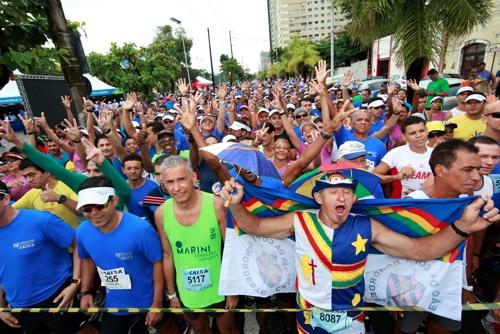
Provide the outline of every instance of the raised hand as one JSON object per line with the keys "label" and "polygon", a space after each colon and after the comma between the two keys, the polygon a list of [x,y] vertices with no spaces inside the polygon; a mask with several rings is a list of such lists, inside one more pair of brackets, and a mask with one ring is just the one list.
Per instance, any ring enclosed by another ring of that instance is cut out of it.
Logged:
{"label": "raised hand", "polygon": [[401,112],[402,106],[402,101],[399,100],[397,96],[392,96],[391,99],[392,108],[394,112],[395,113],[397,114]]}
{"label": "raised hand", "polygon": [[85,99],[87,98],[83,97],[83,101],[84,107],[87,112],[92,112],[94,107],[94,103],[89,99]]}
{"label": "raised hand", "polygon": [[201,102],[203,98],[203,94],[200,92],[196,91],[194,97],[194,103],[197,105],[201,104]]}
{"label": "raised hand", "polygon": [[185,79],[181,78],[177,80],[176,84],[181,94],[181,95],[187,96],[190,92],[189,86]]}
{"label": "raised hand", "polygon": [[394,81],[390,81],[388,85],[388,94],[389,96],[393,95],[396,89],[396,83]]}
{"label": "raised hand", "polygon": [[103,153],[93,144],[87,139],[82,137],[81,141],[85,148],[86,157],[88,161],[92,161],[98,165],[101,165],[104,161],[105,158]]}
{"label": "raised hand", "polygon": [[49,126],[46,119],[44,112],[42,112],[40,116],[41,117],[34,117],[35,124],[39,126],[44,129],[48,128]]}
{"label": "raised hand", "polygon": [[417,80],[410,79],[408,81],[407,79],[407,84],[412,90],[417,91],[420,89],[420,88],[417,82],[415,81]]}
{"label": "raised hand", "polygon": [[351,70],[349,70],[344,73],[342,81],[342,85],[344,88],[348,88],[353,82],[353,74]]}
{"label": "raised hand", "polygon": [[72,124],[68,119],[64,119],[64,122],[67,126],[64,131],[66,134],[66,136],[70,141],[75,142],[80,142],[81,138],[81,133],[79,128],[78,127],[77,121],[78,120],[74,119]]}
{"label": "raised hand", "polygon": [[227,95],[228,91],[228,89],[225,85],[221,84],[220,84],[218,88],[216,89],[216,93],[220,100],[224,100]]}
{"label": "raised hand", "polygon": [[3,120],[5,121],[0,120],[0,132],[4,138],[8,141],[12,143],[17,142],[22,142],[21,140],[13,130],[8,120]]}
{"label": "raised hand", "polygon": [[27,114],[23,114],[25,115],[21,115],[20,118],[22,122],[27,133],[33,133],[38,131],[38,128],[34,120],[35,119],[29,118]]}
{"label": "raised hand", "polygon": [[129,111],[133,108],[137,101],[137,94],[133,92],[131,93],[127,93],[127,97],[123,105],[123,109],[126,111]]}
{"label": "raised hand", "polygon": [[66,110],[71,109],[71,100],[69,96],[61,96],[61,102],[63,106]]}
{"label": "raised hand", "polygon": [[316,82],[316,81],[312,79],[309,83],[310,88],[319,95],[321,96],[325,95],[325,91],[323,83],[319,82]]}
{"label": "raised hand", "polygon": [[315,67],[315,74],[317,82],[322,83],[326,83],[326,79],[328,76],[330,72],[331,71],[327,69],[327,64],[325,60],[320,60],[316,66]]}

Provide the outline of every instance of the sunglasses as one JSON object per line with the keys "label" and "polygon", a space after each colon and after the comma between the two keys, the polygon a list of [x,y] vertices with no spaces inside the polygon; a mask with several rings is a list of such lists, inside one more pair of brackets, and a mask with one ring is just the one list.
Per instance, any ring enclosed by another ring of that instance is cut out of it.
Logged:
{"label": "sunglasses", "polygon": [[386,107],[382,106],[377,106],[379,107],[373,107],[373,109],[383,109]]}
{"label": "sunglasses", "polygon": [[166,124],[170,124],[174,122],[171,120],[164,120],[163,123]]}
{"label": "sunglasses", "polygon": [[428,133],[428,138],[432,138],[444,136],[446,133],[442,131],[433,131]]}
{"label": "sunglasses", "polygon": [[307,114],[300,114],[295,117],[297,119],[309,117],[308,116]]}
{"label": "sunglasses", "polygon": [[4,201],[3,200],[7,194],[1,193],[0,194],[0,201]]}
{"label": "sunglasses", "polygon": [[89,204],[82,207],[79,209],[84,213],[88,213],[92,212],[93,209],[95,209],[98,211],[100,211],[108,207],[110,202],[111,196],[105,204]]}
{"label": "sunglasses", "polygon": [[493,118],[498,118],[496,119],[500,118],[500,111],[496,112],[494,112],[492,113],[486,114],[486,116],[491,116]]}

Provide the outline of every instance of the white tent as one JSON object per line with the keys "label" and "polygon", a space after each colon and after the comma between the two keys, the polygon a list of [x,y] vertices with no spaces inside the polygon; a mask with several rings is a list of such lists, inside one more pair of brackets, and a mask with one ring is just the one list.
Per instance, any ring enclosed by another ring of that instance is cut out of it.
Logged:
{"label": "white tent", "polygon": [[[9,81],[0,91],[0,105],[5,105],[22,104],[22,99],[17,86],[16,81]],[[117,88],[113,87],[103,82],[96,77],[89,74],[83,74],[90,82],[92,87],[92,91],[91,96],[100,96],[118,94],[122,94],[124,90]]]}

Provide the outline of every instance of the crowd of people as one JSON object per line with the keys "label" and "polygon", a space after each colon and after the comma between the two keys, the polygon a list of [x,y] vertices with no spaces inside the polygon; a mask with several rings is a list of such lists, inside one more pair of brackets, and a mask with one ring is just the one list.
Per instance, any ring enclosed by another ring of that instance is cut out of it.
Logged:
{"label": "crowd of people", "polygon": [[[500,302],[500,236],[498,232],[500,187],[500,100],[476,87],[485,82],[466,79],[457,93],[458,106],[452,110],[442,110],[443,98],[449,94],[448,83],[433,69],[429,70],[430,84],[425,89],[409,79],[413,100],[407,101],[408,92],[395,83],[384,84],[376,94],[364,87],[354,89],[352,73],[346,72],[340,86],[328,87],[325,80],[331,74],[323,60],[315,67],[314,78],[247,82],[220,86],[212,90],[194,91],[184,79],[177,80],[177,93],[157,94],[149,101],[145,94],[128,93],[123,101],[112,103],[84,99],[86,126],[77,125],[68,96],[60,98],[68,117],[51,128],[42,112],[39,117],[21,117],[25,130],[24,137],[13,131],[8,120],[0,121],[0,132],[4,146],[12,147],[0,157],[0,288],[0,307],[86,307],[99,306],[114,308],[237,308],[256,302],[257,307],[299,307],[312,310],[286,314],[280,329],[289,333],[365,333],[365,326],[375,333],[414,333],[424,326],[428,333],[479,332],[479,328],[499,326],[500,311],[469,314],[458,321],[426,312],[367,314],[357,311],[341,312],[363,304],[364,285],[362,278],[348,285],[337,284],[338,266],[355,266],[362,274],[370,245],[382,253],[421,262],[444,256],[462,242],[467,242],[463,302]],[[242,318],[229,313],[104,313],[91,317],[84,313],[2,313],[2,332],[36,334],[99,333],[243,333]],[[267,298],[219,294],[219,287],[227,222],[229,213],[245,233],[261,237],[284,238],[294,235],[297,273],[297,296],[285,293]],[[413,239],[390,230],[372,217],[350,214],[354,203],[368,198],[450,199],[477,195],[456,222],[428,237]],[[316,211],[293,211],[275,218],[258,218],[240,204],[246,187],[269,184],[287,188],[304,173],[336,163],[348,163],[379,176],[380,184],[373,193],[361,198],[356,197],[357,180],[336,171],[316,180],[311,195],[320,208]],[[264,156],[277,172],[272,180],[235,164],[227,164],[204,147],[240,143]],[[309,233],[326,237],[328,258],[317,254]],[[315,260],[311,281],[300,262],[303,257]],[[257,316],[260,333],[268,333],[268,315],[260,312]],[[490,72],[486,85],[495,85]],[[479,68],[476,76],[485,75],[486,70]]]}

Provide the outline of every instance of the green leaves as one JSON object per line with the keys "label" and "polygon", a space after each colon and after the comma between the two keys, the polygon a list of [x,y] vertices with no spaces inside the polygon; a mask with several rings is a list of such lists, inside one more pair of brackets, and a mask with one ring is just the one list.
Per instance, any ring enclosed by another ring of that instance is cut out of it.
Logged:
{"label": "green leaves", "polygon": [[320,59],[319,54],[314,44],[307,40],[294,37],[283,50],[279,62],[273,64],[268,71],[268,75],[272,77],[277,76],[281,76],[291,74],[297,74],[305,77],[310,70],[315,66]]}
{"label": "green leaves", "polygon": [[227,55],[223,54],[220,57],[220,70],[224,76],[226,82],[230,82],[239,81],[245,79],[245,72],[241,65],[240,65],[236,59],[227,57]]}

